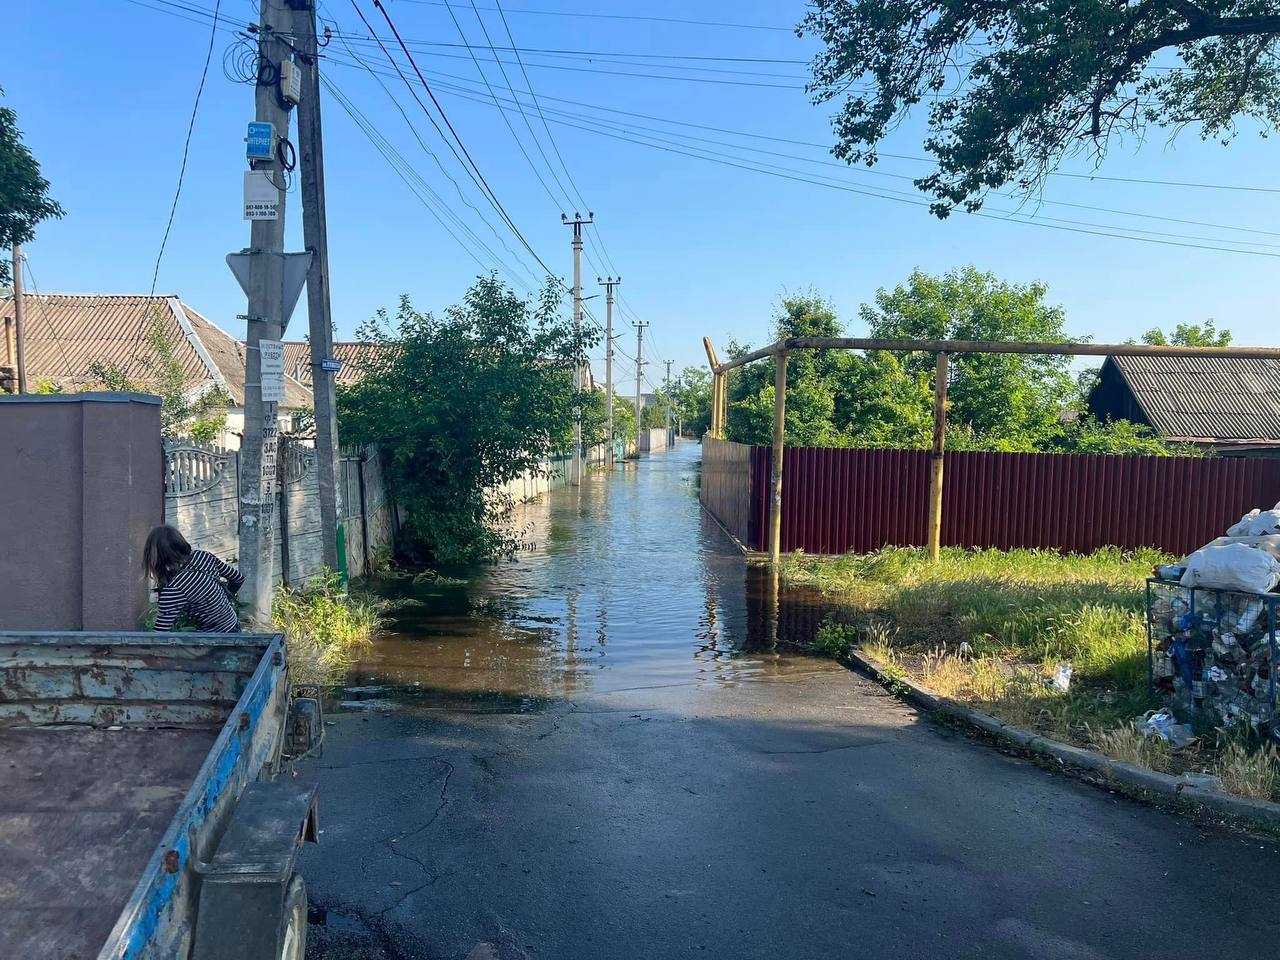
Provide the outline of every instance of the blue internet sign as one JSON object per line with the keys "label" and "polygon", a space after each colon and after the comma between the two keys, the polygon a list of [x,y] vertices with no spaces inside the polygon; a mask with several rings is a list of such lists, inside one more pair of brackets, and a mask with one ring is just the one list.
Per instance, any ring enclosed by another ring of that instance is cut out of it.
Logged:
{"label": "blue internet sign", "polygon": [[272,124],[268,122],[249,122],[246,140],[247,147],[246,154],[248,160],[267,160],[272,159],[274,152],[274,129]]}

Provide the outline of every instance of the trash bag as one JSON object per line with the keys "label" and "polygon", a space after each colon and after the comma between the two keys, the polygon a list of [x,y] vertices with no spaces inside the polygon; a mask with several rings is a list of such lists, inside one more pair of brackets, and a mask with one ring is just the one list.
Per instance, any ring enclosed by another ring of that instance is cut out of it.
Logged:
{"label": "trash bag", "polygon": [[1193,553],[1186,561],[1186,569],[1180,582],[1182,586],[1193,588],[1203,587],[1264,593],[1270,592],[1280,581],[1280,563],[1271,554],[1244,544],[1227,544],[1219,546],[1207,546]]}
{"label": "trash bag", "polygon": [[1254,508],[1243,516],[1239,521],[1228,528],[1225,535],[1228,537],[1238,537],[1251,535],[1248,532],[1254,519],[1261,513],[1260,509]]}
{"label": "trash bag", "polygon": [[1156,736],[1168,741],[1175,747],[1184,747],[1190,745],[1196,739],[1189,725],[1177,723],[1172,713],[1166,707],[1156,711],[1149,711],[1137,724],[1138,731],[1147,736]]}

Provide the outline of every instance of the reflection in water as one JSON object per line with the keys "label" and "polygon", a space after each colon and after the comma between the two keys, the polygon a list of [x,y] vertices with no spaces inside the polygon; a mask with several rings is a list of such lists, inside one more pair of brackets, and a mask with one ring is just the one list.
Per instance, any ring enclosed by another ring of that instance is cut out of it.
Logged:
{"label": "reflection in water", "polygon": [[530,545],[513,561],[482,568],[461,586],[394,581],[388,588],[417,602],[398,613],[394,631],[366,653],[353,669],[341,700],[351,707],[396,703],[448,709],[536,709],[550,700],[645,686],[727,684],[807,667],[803,660],[779,653],[778,640],[807,641],[823,615],[810,597],[781,598],[767,567],[746,564],[716,523],[700,513],[697,497],[698,444],[685,442],[674,450],[586,478],[581,488],[557,490],[542,502],[518,508]]}

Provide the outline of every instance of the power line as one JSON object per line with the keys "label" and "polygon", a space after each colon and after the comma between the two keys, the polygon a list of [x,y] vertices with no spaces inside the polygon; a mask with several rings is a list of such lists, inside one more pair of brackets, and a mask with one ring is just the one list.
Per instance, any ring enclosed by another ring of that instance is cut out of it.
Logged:
{"label": "power line", "polygon": [[[793,32],[795,27],[679,18],[585,12],[540,10],[525,8],[510,8],[509,12],[522,15],[534,15],[589,19],[599,19],[664,23],[784,32]],[[404,0],[418,5],[443,6],[443,0]]]}
{"label": "power line", "polygon": [[155,262],[149,296],[154,294],[158,279],[158,273],[176,213],[185,177],[190,145],[198,110],[207,76],[218,29],[218,13],[220,9],[221,0],[216,0],[212,16],[212,26],[205,60],[193,104],[184,144],[178,180],[160,247]]}
{"label": "power line", "polygon": [[[448,216],[452,217],[457,227],[470,236],[471,242],[488,256],[492,265],[496,265],[515,283],[532,294],[533,288],[523,280],[489,248],[431,187],[416,171],[410,163],[378,132],[376,127],[327,76],[321,75],[321,82],[357,126],[361,130],[417,199],[422,203],[461,249],[469,255],[482,270],[489,269],[476,253],[454,231],[441,213],[435,209],[421,191],[428,193]],[[414,179],[421,185],[415,187]]]}
{"label": "power line", "polygon": [[[381,80],[382,74],[376,71],[357,54],[349,48],[343,38],[344,46],[361,67],[375,80],[401,116],[420,147],[434,162],[444,176],[450,181],[461,202],[474,212],[476,218],[486,225],[507,253],[536,281],[538,277],[534,273],[507,243],[497,229],[468,198],[455,178],[449,172],[435,152],[428,147],[399,101]],[[474,237],[478,243],[484,246],[465,223],[454,215],[460,226]],[[496,263],[502,261],[487,246],[485,248]],[[514,281],[514,275],[504,266],[503,268]],[[528,291],[528,285],[518,280]],[[439,202],[448,209],[442,198]]]}
{"label": "power line", "polygon": [[[614,139],[754,172],[871,197],[924,207],[932,206],[930,202],[914,194],[885,190],[877,192],[830,178],[815,179],[813,175],[774,164],[726,157],[713,151],[695,147],[688,149],[651,137],[641,139],[605,131],[595,127],[556,119],[556,123]],[[1042,217],[1036,218],[1013,211],[988,211],[965,212],[981,218],[1003,220],[1078,233],[1188,248],[1266,256],[1279,255],[1262,251],[1174,241],[1167,233],[1055,218]],[[1247,241],[1234,241],[1190,236],[1185,239],[1207,241],[1211,244],[1234,243],[1244,246],[1265,245]],[[476,92],[463,88],[455,94],[475,100]],[[1142,233],[1159,234],[1155,237],[1133,236]]]}
{"label": "power line", "polygon": [[[467,172],[521,243],[549,277],[555,277],[554,273],[542,260],[520,231],[484,178],[422,73],[412,55],[405,46],[392,19],[380,0],[373,0],[375,6],[383,15],[423,86],[438,110],[442,119],[470,165]],[[460,163],[462,159],[442,131],[394,60],[379,39],[379,45],[417,101]],[[351,1],[362,21],[376,38],[375,33],[355,0]]]}

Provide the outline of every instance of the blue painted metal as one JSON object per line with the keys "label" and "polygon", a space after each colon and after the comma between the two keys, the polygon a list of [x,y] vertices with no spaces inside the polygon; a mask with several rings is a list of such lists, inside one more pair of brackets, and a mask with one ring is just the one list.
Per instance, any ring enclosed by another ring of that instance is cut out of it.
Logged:
{"label": "blue painted metal", "polygon": [[[225,722],[214,745],[136,887],[100,955],[100,960],[142,960],[157,955],[149,951],[165,920],[165,914],[192,857],[191,838],[193,831],[197,837],[228,791],[240,792],[247,782],[251,782],[274,755],[280,733],[273,737],[255,736],[269,704],[286,695],[284,666],[283,637],[274,637],[235,708]],[[177,854],[177,870],[171,873],[165,869],[165,857],[171,850]]]}
{"label": "blue painted metal", "polygon": [[[26,652],[24,665],[0,687],[0,707],[7,696],[21,704],[42,701],[56,708],[137,710],[140,724],[184,723],[185,709],[203,707],[223,721],[217,736],[98,955],[99,960],[164,960],[180,955],[195,920],[196,879],[190,867],[193,853],[203,850],[229,818],[243,789],[263,773],[275,774],[289,701],[283,636],[255,634],[0,632],[0,647]],[[182,673],[174,667],[189,657],[194,673],[216,671],[220,662],[234,660],[244,684],[233,706],[224,699],[219,707],[198,702],[198,697],[214,687],[188,679],[188,690],[173,690],[173,701],[130,700],[134,692],[152,695],[157,678],[145,676],[152,660],[161,659],[172,676]],[[89,688],[78,682],[70,686],[56,684],[56,669],[40,672],[41,659],[47,653],[50,667],[73,672],[94,663],[135,667],[119,671],[120,682]],[[141,678],[143,690],[135,691]]]}

